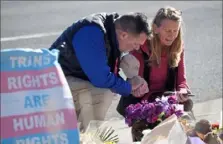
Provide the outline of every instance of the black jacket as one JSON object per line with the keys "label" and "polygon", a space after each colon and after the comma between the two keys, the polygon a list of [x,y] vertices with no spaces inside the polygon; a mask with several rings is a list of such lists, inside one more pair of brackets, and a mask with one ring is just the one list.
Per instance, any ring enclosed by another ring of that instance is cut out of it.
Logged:
{"label": "black jacket", "polygon": [[85,26],[93,25],[97,26],[104,32],[104,36],[106,47],[106,51],[108,60],[108,64],[110,67],[112,72],[114,72],[116,61],[120,55],[116,41],[116,36],[115,31],[114,20],[120,16],[116,13],[108,14],[104,13],[101,13],[97,14],[91,15],[80,20],[74,23],[64,31],[52,45],[50,49],[57,49],[60,51],[59,58],[59,62],[62,68],[65,75],[66,76],[72,76],[86,80],[90,80],[88,78],[83,71],[81,67],[75,54],[75,49],[72,44],[72,40],[76,32],[81,28]]}

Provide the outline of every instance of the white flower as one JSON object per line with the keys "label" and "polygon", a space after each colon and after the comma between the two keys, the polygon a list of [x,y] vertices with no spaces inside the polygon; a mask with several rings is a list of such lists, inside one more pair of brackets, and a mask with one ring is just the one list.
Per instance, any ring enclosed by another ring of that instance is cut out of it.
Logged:
{"label": "white flower", "polygon": [[184,105],[180,104],[174,104],[175,107],[177,111],[179,110],[184,111]]}
{"label": "white flower", "polygon": [[168,101],[168,97],[166,97],[162,96],[161,101],[167,102]]}

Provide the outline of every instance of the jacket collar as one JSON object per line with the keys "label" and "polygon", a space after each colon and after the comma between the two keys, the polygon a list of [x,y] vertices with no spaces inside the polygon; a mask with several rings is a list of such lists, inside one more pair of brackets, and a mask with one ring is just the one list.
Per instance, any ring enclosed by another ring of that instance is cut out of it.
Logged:
{"label": "jacket collar", "polygon": [[151,51],[150,48],[149,44],[149,40],[146,40],[144,44],[142,46],[141,44],[140,50],[147,54],[149,56]]}

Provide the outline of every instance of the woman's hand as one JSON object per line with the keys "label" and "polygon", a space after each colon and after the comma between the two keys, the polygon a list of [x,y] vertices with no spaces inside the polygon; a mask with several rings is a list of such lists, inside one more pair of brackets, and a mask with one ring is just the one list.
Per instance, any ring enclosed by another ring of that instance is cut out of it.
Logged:
{"label": "woman's hand", "polygon": [[180,102],[184,102],[188,100],[189,98],[187,94],[188,94],[188,92],[186,88],[182,88],[178,91],[177,96],[177,100]]}

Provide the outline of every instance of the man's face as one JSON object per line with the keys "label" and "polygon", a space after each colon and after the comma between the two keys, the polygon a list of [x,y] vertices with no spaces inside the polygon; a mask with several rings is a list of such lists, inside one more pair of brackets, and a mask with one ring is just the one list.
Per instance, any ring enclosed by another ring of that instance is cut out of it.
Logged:
{"label": "man's face", "polygon": [[129,52],[134,50],[138,50],[140,47],[140,45],[143,45],[147,38],[147,35],[144,33],[142,33],[138,35],[134,35],[130,33],[121,31],[121,33],[120,31],[117,37],[119,46],[119,50],[122,52]]}

